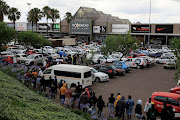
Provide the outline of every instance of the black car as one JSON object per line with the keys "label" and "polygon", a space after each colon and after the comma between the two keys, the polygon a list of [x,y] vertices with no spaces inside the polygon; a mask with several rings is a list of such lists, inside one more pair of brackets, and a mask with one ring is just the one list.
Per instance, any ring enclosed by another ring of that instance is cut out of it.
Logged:
{"label": "black car", "polygon": [[97,70],[101,72],[103,72],[109,75],[109,77],[112,77],[116,75],[116,71],[112,66],[103,64],[100,64],[92,66]]}

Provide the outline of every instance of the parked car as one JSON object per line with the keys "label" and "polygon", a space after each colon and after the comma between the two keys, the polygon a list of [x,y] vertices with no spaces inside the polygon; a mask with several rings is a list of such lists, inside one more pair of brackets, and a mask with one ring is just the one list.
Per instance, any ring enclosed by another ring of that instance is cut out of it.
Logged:
{"label": "parked car", "polygon": [[170,89],[170,92],[173,93],[180,94],[180,86],[175,86],[175,87]]}
{"label": "parked car", "polygon": [[15,57],[16,57],[18,62],[24,59],[26,59],[27,55],[25,54],[16,54]]}
{"label": "parked car", "polygon": [[92,73],[94,77],[94,81],[96,82],[107,81],[109,80],[109,78],[108,74],[102,72],[98,72],[96,69],[92,68],[90,68],[91,72]]}
{"label": "parked car", "polygon": [[53,52],[53,48],[50,46],[44,46],[43,49],[45,51],[48,53],[49,52]]}
{"label": "parked car", "polygon": [[48,52],[50,53],[46,53],[53,59],[61,58],[60,57],[60,55],[56,53],[52,52]]}
{"label": "parked car", "polygon": [[36,51],[34,50],[28,50],[24,53],[28,55],[35,54],[36,54]]}
{"label": "parked car", "polygon": [[129,72],[131,70],[130,66],[127,62],[121,61],[117,61],[113,62],[113,65],[115,65],[117,69],[118,68],[125,70],[125,72]]}
{"label": "parked car", "polygon": [[19,48],[17,47],[8,47],[6,50],[6,51],[10,51],[14,53],[18,52],[19,50]]}
{"label": "parked car", "polygon": [[156,58],[155,61],[157,63],[166,63],[164,62],[170,59],[171,58],[167,57],[158,57],[160,58]]}
{"label": "parked car", "polygon": [[6,62],[13,63],[13,57],[15,56],[7,55],[5,56],[3,56],[3,60]]}
{"label": "parked car", "polygon": [[20,63],[27,65],[41,64],[43,63],[43,55],[39,54],[32,54],[28,56],[26,57],[28,58],[21,60],[20,59]]}
{"label": "parked car", "polygon": [[15,54],[10,51],[4,51],[2,52],[1,53],[2,58],[4,56],[9,55],[13,56]]}
{"label": "parked car", "polygon": [[111,66],[103,64],[100,64],[92,66],[97,70],[101,72],[103,72],[109,75],[109,77],[112,77],[116,75],[116,70]]}
{"label": "parked car", "polygon": [[166,69],[167,68],[171,68],[176,69],[177,65],[176,67],[176,63],[174,59],[168,59],[170,60],[166,60],[164,63],[164,68]]}
{"label": "parked car", "polygon": [[147,63],[145,59],[143,58],[138,58],[140,57],[136,58],[129,58],[126,60],[127,64],[128,62],[130,66],[133,67],[134,67],[138,69],[143,68],[147,66]]}
{"label": "parked car", "polygon": [[103,56],[105,55],[98,54],[94,54],[93,58],[91,53],[89,54],[87,54],[86,58],[89,59],[92,57],[93,64],[94,63],[98,63],[98,59],[100,62],[101,63],[105,63],[106,61],[105,57]]}
{"label": "parked car", "polygon": [[161,112],[164,107],[163,103],[166,102],[167,104],[167,106],[172,106],[173,108],[174,113],[175,111],[175,117],[179,117],[178,118],[180,117],[180,95],[178,94],[166,92],[154,92],[151,97],[151,101],[154,102],[154,105],[157,109],[160,114]]}

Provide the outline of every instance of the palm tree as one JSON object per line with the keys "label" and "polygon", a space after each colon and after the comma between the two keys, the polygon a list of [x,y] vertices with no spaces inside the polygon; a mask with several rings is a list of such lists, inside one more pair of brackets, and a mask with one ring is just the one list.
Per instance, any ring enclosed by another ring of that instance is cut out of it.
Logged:
{"label": "palm tree", "polygon": [[35,19],[34,14],[34,10],[32,8],[28,13],[27,17],[27,21],[32,23],[32,32],[33,30],[33,26],[35,22],[35,21],[34,17]]}
{"label": "palm tree", "polygon": [[70,33],[70,23],[72,19],[72,14],[69,12],[67,12],[65,16],[66,21],[68,22],[69,30],[69,36],[71,36]]}
{"label": "palm tree", "polygon": [[50,15],[51,8],[48,6],[46,6],[42,8],[43,10],[43,14],[45,18],[46,15],[47,25],[47,36],[48,34],[48,18],[49,20],[51,16]]}
{"label": "palm tree", "polygon": [[15,28],[15,23],[19,18],[20,20],[21,14],[20,12],[19,12],[17,8],[12,7],[12,8],[9,9],[8,14],[8,19],[13,22],[14,26],[14,30]]}
{"label": "palm tree", "polygon": [[8,13],[9,6],[6,4],[7,3],[2,0],[0,0],[0,20],[2,23],[4,19],[4,15],[7,15]]}
{"label": "palm tree", "polygon": [[[59,11],[58,10],[53,8],[52,10],[51,8],[50,15],[50,19],[51,19],[53,23],[53,27],[54,26],[54,22],[57,21],[55,20],[60,18]],[[53,36],[54,34],[54,28],[53,30]]]}

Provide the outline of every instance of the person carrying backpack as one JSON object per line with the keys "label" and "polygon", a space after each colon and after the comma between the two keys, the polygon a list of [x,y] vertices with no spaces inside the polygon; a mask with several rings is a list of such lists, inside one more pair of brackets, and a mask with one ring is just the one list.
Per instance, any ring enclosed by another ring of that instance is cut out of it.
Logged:
{"label": "person carrying backpack", "polygon": [[114,104],[115,110],[115,116],[116,118],[119,114],[119,105],[118,107],[117,102],[121,99],[121,95],[118,95],[116,100]]}
{"label": "person carrying backpack", "polygon": [[123,95],[120,100],[117,102],[117,106],[119,107],[119,118],[120,120],[122,116],[123,119],[124,120],[124,114],[126,105],[125,98]]}
{"label": "person carrying backpack", "polygon": [[149,118],[148,119],[152,120],[156,120],[156,116],[158,115],[158,111],[157,110],[154,106],[154,102],[151,102],[151,107],[148,111],[148,114]]}
{"label": "person carrying backpack", "polygon": [[128,97],[128,100],[126,102],[126,114],[128,119],[131,119],[133,107],[134,105],[134,101],[130,98],[132,98],[130,94]]}

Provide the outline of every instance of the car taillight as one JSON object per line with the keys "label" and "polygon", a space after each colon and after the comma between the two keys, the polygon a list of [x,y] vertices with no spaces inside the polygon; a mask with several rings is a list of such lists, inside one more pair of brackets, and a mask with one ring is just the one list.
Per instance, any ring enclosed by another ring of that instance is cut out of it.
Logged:
{"label": "car taillight", "polygon": [[144,65],[144,62],[141,64]]}
{"label": "car taillight", "polygon": [[165,62],[164,64],[166,64]]}
{"label": "car taillight", "polygon": [[135,65],[135,63],[131,63],[134,65]]}
{"label": "car taillight", "polygon": [[112,70],[109,70],[110,73],[112,73]]}
{"label": "car taillight", "polygon": [[84,84],[84,80],[82,80],[82,84]]}

